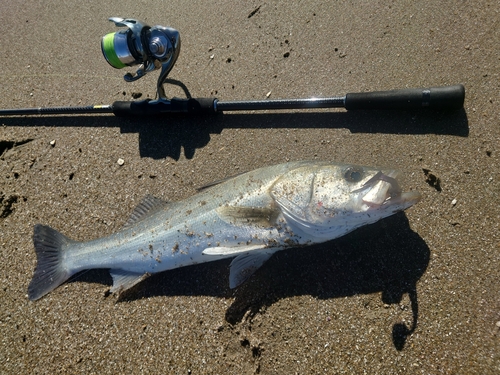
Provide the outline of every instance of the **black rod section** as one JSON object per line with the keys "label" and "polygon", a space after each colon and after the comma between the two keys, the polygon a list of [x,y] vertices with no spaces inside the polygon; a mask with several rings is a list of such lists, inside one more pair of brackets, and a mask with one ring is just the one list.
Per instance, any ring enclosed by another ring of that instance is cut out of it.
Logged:
{"label": "black rod section", "polygon": [[440,109],[459,109],[463,107],[465,95],[465,88],[462,84],[452,86],[425,88],[404,89],[361,93],[351,93],[346,95],[345,102],[345,107],[347,110],[388,109],[417,109],[421,108]]}
{"label": "black rod section", "polygon": [[343,108],[345,97],[334,97],[330,98],[319,98],[297,99],[258,100],[230,101],[216,101],[216,111],[231,111],[254,110],[269,110],[292,109],[326,108]]}
{"label": "black rod section", "polygon": [[0,116],[19,115],[45,115],[68,114],[82,114],[105,113],[113,113],[113,108],[109,105],[96,105],[92,106],[68,107],[31,108],[9,109],[0,109]]}

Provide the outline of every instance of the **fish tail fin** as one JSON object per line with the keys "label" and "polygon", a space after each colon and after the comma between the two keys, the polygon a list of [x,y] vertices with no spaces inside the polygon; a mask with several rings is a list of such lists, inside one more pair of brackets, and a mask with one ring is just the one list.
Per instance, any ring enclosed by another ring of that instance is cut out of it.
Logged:
{"label": "fish tail fin", "polygon": [[63,266],[63,248],[72,241],[65,236],[54,229],[48,226],[37,224],[34,228],[33,240],[37,259],[37,263],[33,277],[28,288],[28,298],[31,300],[37,300],[60,285],[70,277],[71,273]]}

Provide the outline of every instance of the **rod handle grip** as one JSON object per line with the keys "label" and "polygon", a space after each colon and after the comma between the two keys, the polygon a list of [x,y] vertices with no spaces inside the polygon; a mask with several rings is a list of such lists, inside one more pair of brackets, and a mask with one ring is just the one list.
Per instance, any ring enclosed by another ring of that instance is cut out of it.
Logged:
{"label": "rod handle grip", "polygon": [[361,109],[365,110],[370,109],[417,109],[421,108],[440,109],[459,109],[463,108],[465,96],[465,89],[463,84],[449,86],[426,88],[400,89],[396,90],[361,93],[350,93],[345,96],[345,109],[350,110]]}

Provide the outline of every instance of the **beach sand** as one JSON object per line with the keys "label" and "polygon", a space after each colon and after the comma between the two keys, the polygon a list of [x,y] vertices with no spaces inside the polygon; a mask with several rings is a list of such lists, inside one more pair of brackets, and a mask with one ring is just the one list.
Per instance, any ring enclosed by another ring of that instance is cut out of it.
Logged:
{"label": "beach sand", "polygon": [[[125,0],[118,3],[37,1],[27,3],[8,0],[0,12],[1,38],[0,108],[12,108],[89,105],[155,97],[157,72],[129,84],[122,79],[126,71],[110,68],[100,52],[100,37],[118,29],[106,19],[116,15],[179,29],[183,47],[170,77],[183,83],[194,97],[214,97],[225,100],[327,97],[356,92],[463,84],[467,92],[463,111],[367,111],[323,110],[228,113],[212,117],[187,118],[179,117],[127,119],[108,115],[0,117],[0,286],[0,374],[59,373],[114,374],[138,373],[173,374],[326,374],[343,373],[396,374],[500,374],[500,237],[499,233],[500,155],[500,40],[499,7],[496,1],[458,2],[322,2],[263,2],[201,1],[137,2]],[[144,196],[150,194],[173,202],[194,195],[198,187],[245,171],[285,161],[313,159],[400,168],[405,177],[403,188],[420,191],[424,199],[409,210],[322,245],[276,253],[246,284],[232,291],[228,285],[228,260],[177,269],[152,276],[120,299],[108,293],[112,281],[106,270],[88,271],[35,302],[28,301],[27,290],[36,262],[32,241],[33,225],[48,224],[75,240],[87,240],[117,231]],[[179,87],[166,86],[168,96],[183,96]]]}

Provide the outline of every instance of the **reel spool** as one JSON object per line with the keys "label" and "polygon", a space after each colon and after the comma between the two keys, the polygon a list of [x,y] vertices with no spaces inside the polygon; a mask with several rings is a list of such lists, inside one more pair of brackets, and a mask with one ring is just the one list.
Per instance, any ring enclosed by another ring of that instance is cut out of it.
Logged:
{"label": "reel spool", "polygon": [[134,74],[130,73],[125,74],[124,80],[128,82],[136,81],[148,73],[161,68],[161,72],[157,84],[158,101],[167,100],[163,86],[167,76],[173,67],[177,59],[180,52],[181,41],[179,32],[173,28],[156,25],[152,27],[137,20],[114,17],[108,19],[118,27],[126,27],[127,29],[122,30],[105,35],[101,41],[101,49],[104,56],[108,63],[116,69],[120,69],[140,65]]}

